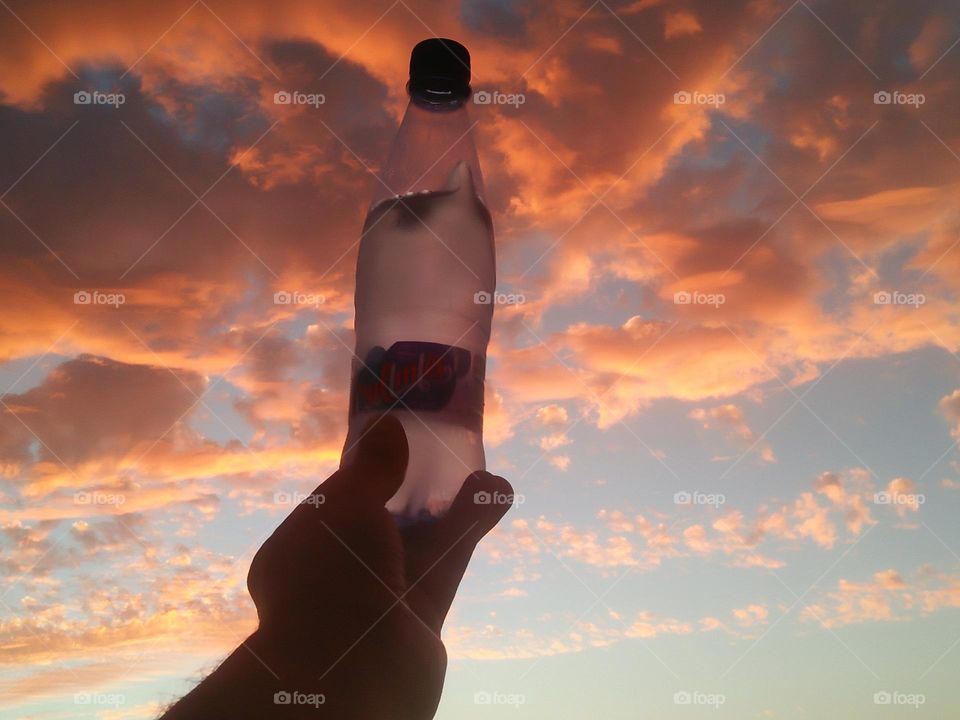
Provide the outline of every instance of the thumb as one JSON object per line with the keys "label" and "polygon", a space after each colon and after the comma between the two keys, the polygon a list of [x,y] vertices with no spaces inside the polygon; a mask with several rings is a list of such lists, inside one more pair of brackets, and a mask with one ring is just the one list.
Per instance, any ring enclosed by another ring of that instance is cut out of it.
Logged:
{"label": "thumb", "polygon": [[440,521],[441,531],[452,542],[461,537],[469,544],[471,549],[497,524],[513,505],[514,493],[512,486],[506,479],[484,471],[477,471],[468,476],[453,502],[448,512]]}
{"label": "thumb", "polygon": [[421,617],[438,631],[448,611],[477,544],[502,518],[511,507],[513,500],[513,487],[504,478],[485,472],[476,472],[468,476],[446,515],[434,524],[423,524],[401,530],[407,551],[408,579],[416,582],[426,602],[421,609]]}

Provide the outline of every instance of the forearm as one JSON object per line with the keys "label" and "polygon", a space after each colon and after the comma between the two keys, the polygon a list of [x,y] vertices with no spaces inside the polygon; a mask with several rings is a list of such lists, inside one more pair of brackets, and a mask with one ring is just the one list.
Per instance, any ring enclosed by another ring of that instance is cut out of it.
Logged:
{"label": "forearm", "polygon": [[162,716],[162,720],[233,719],[282,717],[274,714],[274,693],[280,692],[283,679],[275,670],[260,662],[258,648],[263,644],[255,632],[246,641],[233,651],[215,671],[205,678],[189,693],[182,698]]}
{"label": "forearm", "polygon": [[320,674],[313,663],[306,663],[288,648],[282,652],[256,632],[226,658],[222,664],[162,716],[162,720],[269,720],[273,718],[284,720],[298,720],[305,717],[316,719],[325,717],[378,718],[370,709],[357,705],[344,716],[343,698],[336,698],[328,707],[327,696],[321,690]]}
{"label": "forearm", "polygon": [[398,699],[404,697],[392,687],[397,677],[397,668],[385,666],[367,651],[380,639],[368,636],[347,652],[343,652],[344,642],[326,644],[326,651],[313,642],[308,653],[300,651],[289,642],[276,642],[256,632],[229,655],[220,666],[166,712],[160,720],[290,720],[334,718],[338,720],[430,720],[433,711],[413,710],[419,703],[410,703],[411,707],[398,707]]}

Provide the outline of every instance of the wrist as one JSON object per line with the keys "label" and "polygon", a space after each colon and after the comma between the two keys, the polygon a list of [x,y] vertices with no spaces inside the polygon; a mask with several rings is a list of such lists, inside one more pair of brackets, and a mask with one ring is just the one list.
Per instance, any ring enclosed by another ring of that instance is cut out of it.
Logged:
{"label": "wrist", "polygon": [[259,629],[248,641],[249,649],[278,674],[277,692],[289,693],[291,703],[310,700],[293,694],[322,695],[323,702],[318,711],[310,706],[305,716],[313,720],[326,717],[348,720],[431,720],[436,712],[446,667],[446,656],[441,640],[421,623],[405,621],[407,610],[401,607],[370,623],[366,631],[360,632],[354,627],[341,627],[334,623],[324,623],[325,633],[321,639],[306,628],[296,637],[285,631]]}
{"label": "wrist", "polygon": [[268,700],[277,718],[288,720],[335,718],[339,720],[430,720],[434,714],[414,714],[393,686],[395,677],[389,658],[384,657],[380,649],[390,644],[377,632],[383,628],[376,627],[361,638],[334,631],[321,639],[306,631],[297,637],[258,630],[237,651],[245,650],[270,680]]}

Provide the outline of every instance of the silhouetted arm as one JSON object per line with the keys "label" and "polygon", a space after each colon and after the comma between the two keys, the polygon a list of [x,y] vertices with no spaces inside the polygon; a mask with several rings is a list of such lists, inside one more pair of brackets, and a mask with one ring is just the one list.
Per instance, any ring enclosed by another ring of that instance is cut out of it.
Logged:
{"label": "silhouetted arm", "polygon": [[401,423],[388,415],[373,422],[360,442],[355,463],[336,472],[286,518],[253,558],[247,584],[258,610],[259,628],[214,671],[163,715],[163,720],[259,720],[311,718],[421,720],[433,717],[440,699],[447,659],[440,635],[440,629],[477,542],[503,517],[510,505],[474,503],[479,491],[512,498],[512,489],[506,480],[482,471],[469,476],[447,514],[435,522],[400,530],[384,506],[403,480],[409,452]]}

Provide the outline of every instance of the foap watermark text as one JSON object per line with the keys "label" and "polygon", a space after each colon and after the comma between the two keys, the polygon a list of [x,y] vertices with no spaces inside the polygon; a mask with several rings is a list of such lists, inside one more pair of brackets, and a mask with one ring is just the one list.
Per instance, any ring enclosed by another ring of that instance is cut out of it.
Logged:
{"label": "foap watermark text", "polygon": [[492,492],[486,491],[478,491],[474,496],[474,503],[478,505],[519,505],[524,503],[525,498],[522,494],[504,493],[497,491]]}
{"label": "foap watermark text", "polygon": [[108,305],[117,308],[121,305],[125,304],[126,298],[123,293],[113,292],[105,292],[98,290],[79,290],[74,293],[73,299],[74,305]]}
{"label": "foap watermark text", "polygon": [[726,102],[724,93],[707,93],[699,91],[688,91],[684,90],[674,93],[674,104],[679,105],[706,105],[718,108]]}
{"label": "foap watermark text", "polygon": [[522,293],[510,293],[479,291],[474,294],[474,304],[480,304],[487,305],[491,304],[496,305],[519,305],[525,303],[526,299]]}
{"label": "foap watermark text", "polygon": [[683,490],[674,494],[673,499],[674,504],[679,505],[701,505],[718,507],[726,503],[725,495],[718,493],[706,493],[698,491],[689,491]]}
{"label": "foap watermark text", "polygon": [[906,93],[896,90],[891,91],[879,91],[874,94],[874,104],[879,105],[909,105],[917,108],[925,103],[925,95],[921,93]]}
{"label": "foap watermark text", "polygon": [[274,493],[273,502],[278,505],[293,506],[304,504],[319,506],[325,504],[325,495],[321,493],[316,493],[308,494],[295,491],[291,492],[283,491],[278,491]]}
{"label": "foap watermark text", "polygon": [[317,307],[325,303],[325,297],[323,294],[311,293],[307,293],[299,291],[293,291],[281,290],[274,293],[274,303],[278,305],[312,306]]}
{"label": "foap watermark text", "polygon": [[111,106],[115,109],[124,104],[126,99],[124,93],[106,93],[94,90],[92,91],[81,90],[74,93],[73,98],[74,105],[84,105]]}
{"label": "foap watermark text", "polygon": [[74,503],[78,505],[92,505],[121,506],[126,503],[126,498],[124,494],[99,491],[79,491],[74,494]]}
{"label": "foap watermark text", "polygon": [[280,105],[308,106],[317,108],[321,105],[325,104],[325,95],[318,93],[307,93],[299,91],[288,91],[282,90],[274,93],[273,100],[274,104]]}
{"label": "foap watermark text", "polygon": [[273,700],[275,705],[286,705],[309,706],[318,708],[325,703],[326,699],[324,693],[306,693],[298,691],[279,691],[274,693]]}
{"label": "foap watermark text", "polygon": [[478,691],[474,693],[474,704],[479,705],[489,705],[510,706],[518,708],[526,703],[526,695],[518,693],[506,693],[498,691]]}
{"label": "foap watermark text", "polygon": [[902,493],[898,492],[881,491],[874,494],[874,503],[880,505],[887,505],[915,507],[925,504],[925,494]]}
{"label": "foap watermark text", "polygon": [[698,291],[678,291],[674,293],[673,300],[675,305],[705,305],[717,308],[726,303],[726,298],[724,294],[720,293],[705,293]]}
{"label": "foap watermark text", "polygon": [[696,690],[690,691],[685,690],[674,693],[673,698],[674,705],[688,705],[707,706],[717,708],[726,703],[726,695],[719,693],[708,693]]}
{"label": "foap watermark text", "polygon": [[886,705],[909,706],[916,708],[925,704],[926,698],[924,694],[918,693],[907,693],[896,690],[889,691],[885,690],[874,693],[873,699],[874,705]]}
{"label": "foap watermark text", "polygon": [[498,90],[489,91],[483,90],[473,93],[473,102],[477,105],[509,105],[518,108],[525,103],[525,95],[522,93],[505,93]]}
{"label": "foap watermark text", "polygon": [[874,304],[879,305],[908,306],[918,308],[926,303],[926,296],[922,293],[908,293],[895,290],[893,291],[879,291],[874,293],[873,300]]}
{"label": "foap watermark text", "polygon": [[88,705],[110,707],[116,708],[126,703],[126,698],[125,694],[96,692],[82,692],[74,694],[74,703],[77,705]]}

